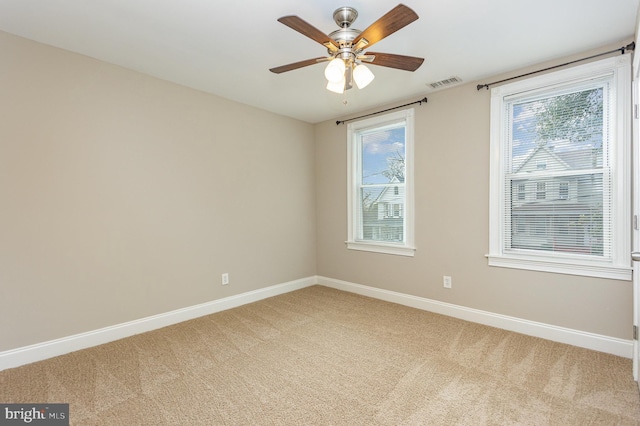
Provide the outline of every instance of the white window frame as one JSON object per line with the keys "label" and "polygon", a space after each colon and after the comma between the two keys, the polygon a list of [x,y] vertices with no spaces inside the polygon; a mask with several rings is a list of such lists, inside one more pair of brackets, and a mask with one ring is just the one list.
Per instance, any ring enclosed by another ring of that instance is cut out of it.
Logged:
{"label": "white window frame", "polygon": [[[348,198],[348,235],[346,243],[348,249],[404,256],[414,256],[415,252],[414,239],[414,191],[413,187],[414,177],[413,167],[414,159],[414,109],[410,108],[378,116],[348,124],[347,129],[348,136],[347,149],[348,186],[347,190]],[[405,121],[405,180],[404,185],[405,195],[403,243],[364,240],[359,237],[360,222],[361,218],[358,193],[358,175],[361,165],[359,142],[356,134],[362,130],[385,126],[400,121]]]}
{"label": "white window frame", "polygon": [[[631,248],[631,171],[630,163],[631,153],[631,85],[630,54],[610,58],[508,84],[492,89],[491,98],[490,177],[490,226],[488,264],[492,266],[624,280],[631,280],[630,252]],[[526,96],[572,83],[578,83],[605,77],[611,76],[612,105],[610,109],[612,114],[610,157],[611,175],[612,236],[611,259],[597,259],[557,253],[531,253],[505,250],[506,227],[505,210],[505,161],[504,151],[509,148],[507,123],[509,118],[506,108],[508,100],[520,95]]]}

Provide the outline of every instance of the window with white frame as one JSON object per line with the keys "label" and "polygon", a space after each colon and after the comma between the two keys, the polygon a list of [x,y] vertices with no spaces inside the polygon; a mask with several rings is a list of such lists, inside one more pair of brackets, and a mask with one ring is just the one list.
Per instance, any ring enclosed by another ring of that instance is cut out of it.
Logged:
{"label": "window with white frame", "polygon": [[[626,280],[631,279],[630,260],[630,144],[630,78],[629,55],[623,55],[505,85],[492,90],[491,108],[490,237],[489,265]],[[524,188],[532,188],[533,196],[523,196]]]}
{"label": "window with white frame", "polygon": [[347,247],[351,249],[409,256],[414,256],[413,229],[413,155],[414,109],[407,109],[348,124],[348,234]]}

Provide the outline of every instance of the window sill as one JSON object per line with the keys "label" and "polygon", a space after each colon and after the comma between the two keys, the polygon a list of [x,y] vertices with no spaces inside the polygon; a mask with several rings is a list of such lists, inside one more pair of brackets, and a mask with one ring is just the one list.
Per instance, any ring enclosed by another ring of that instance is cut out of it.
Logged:
{"label": "window sill", "polygon": [[632,268],[629,266],[618,266],[609,264],[585,261],[579,262],[551,260],[547,259],[537,259],[529,257],[510,256],[500,255],[487,255],[489,266],[512,268],[573,275],[630,281],[632,278]]}
{"label": "window sill", "polygon": [[389,243],[376,242],[352,241],[347,241],[346,244],[348,249],[364,251],[403,256],[413,257],[416,249],[408,246]]}

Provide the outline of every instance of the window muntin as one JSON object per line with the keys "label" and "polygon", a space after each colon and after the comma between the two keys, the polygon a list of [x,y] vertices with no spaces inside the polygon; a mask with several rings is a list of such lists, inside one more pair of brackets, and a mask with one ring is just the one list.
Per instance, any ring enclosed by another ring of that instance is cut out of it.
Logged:
{"label": "window muntin", "polygon": [[628,258],[630,187],[628,159],[630,139],[627,127],[629,110],[627,93],[629,85],[628,58],[620,60],[614,58],[522,81],[493,89],[492,98],[491,166],[490,243],[489,265],[625,279],[631,277]]}
{"label": "window muntin", "polygon": [[414,251],[413,244],[413,193],[412,189],[413,117],[413,108],[354,123],[348,125],[349,179],[349,237],[347,242],[348,248],[354,249],[412,256]]}

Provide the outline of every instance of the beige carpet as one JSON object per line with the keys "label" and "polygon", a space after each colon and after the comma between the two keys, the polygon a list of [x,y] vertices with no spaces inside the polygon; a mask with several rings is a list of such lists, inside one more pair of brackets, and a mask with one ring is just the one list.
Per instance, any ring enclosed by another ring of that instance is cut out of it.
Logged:
{"label": "beige carpet", "polygon": [[332,425],[611,425],[640,424],[640,397],[632,376],[630,360],[487,327],[318,286],[312,287],[180,324],[56,358],[0,372],[0,402],[70,402],[71,425],[290,425],[309,424]]}

